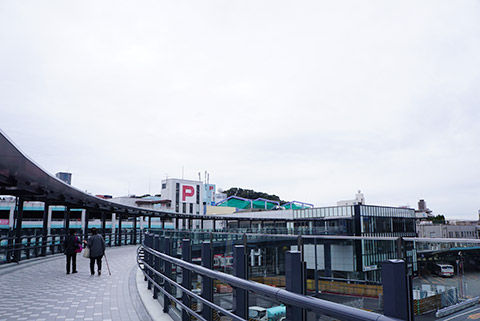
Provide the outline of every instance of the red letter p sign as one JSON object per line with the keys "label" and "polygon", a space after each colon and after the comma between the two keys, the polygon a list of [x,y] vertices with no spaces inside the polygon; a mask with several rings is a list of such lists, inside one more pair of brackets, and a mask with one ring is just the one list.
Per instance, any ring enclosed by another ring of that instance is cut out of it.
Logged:
{"label": "red letter p sign", "polygon": [[185,202],[187,197],[191,197],[194,196],[195,190],[193,186],[187,185],[183,185],[182,192],[182,201],[184,201]]}

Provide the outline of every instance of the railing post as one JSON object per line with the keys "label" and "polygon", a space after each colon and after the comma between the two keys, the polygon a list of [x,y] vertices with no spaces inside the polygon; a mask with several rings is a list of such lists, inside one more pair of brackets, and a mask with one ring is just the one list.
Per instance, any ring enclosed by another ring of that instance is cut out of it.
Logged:
{"label": "railing post", "polygon": [[[182,242],[182,259],[183,261],[191,263],[191,246],[190,239],[183,239]],[[191,290],[191,271],[186,269],[182,268],[182,286],[188,290]],[[182,295],[182,303],[186,305],[187,307],[191,308],[191,301],[190,297],[187,293],[183,292]],[[182,321],[190,321],[190,316],[185,309],[182,309]]]}
{"label": "railing post", "polygon": [[34,256],[37,257],[38,257],[40,253],[39,253],[41,250],[41,242],[39,241],[40,237],[41,236],[35,235],[34,238],[35,236],[34,245]]}
{"label": "railing post", "polygon": [[26,255],[27,259],[30,259],[31,249],[30,250],[31,246],[31,238],[33,237],[29,236],[27,238],[26,251]]}
{"label": "railing post", "polygon": [[[236,245],[233,250],[233,270],[234,276],[244,279],[248,279],[247,272],[247,264],[246,247],[242,245]],[[248,291],[243,289],[235,288],[233,291],[233,310],[236,315],[244,319],[248,319]]]}
{"label": "railing post", "polygon": [[[145,248],[149,245],[147,243],[148,237],[148,233],[145,233],[145,239],[143,243],[141,244],[143,244]],[[145,249],[144,251],[144,260],[147,264],[148,262],[148,253]],[[145,274],[148,274],[148,269],[144,268],[145,273],[144,280],[144,281],[148,281],[147,275]]]}
{"label": "railing post", "polygon": [[[169,256],[171,255],[171,241],[170,237],[165,237],[164,244],[164,253]],[[165,269],[164,273],[165,277],[170,278],[171,278],[171,263],[167,261],[165,261]],[[164,299],[163,310],[164,314],[169,312],[170,300],[166,295],[164,295]],[[164,288],[166,292],[166,293],[170,294],[171,292],[171,286],[169,282],[165,281],[164,284]]]}
{"label": "railing post", "polygon": [[[209,269],[213,268],[212,242],[203,242],[201,250],[201,258],[202,266]],[[213,302],[213,281],[210,277],[202,276],[202,292],[201,296],[210,302]],[[208,321],[213,321],[213,313],[212,308],[204,304],[203,305],[202,312],[202,316]]]}
{"label": "railing post", "polygon": [[[147,234],[145,239],[145,243],[148,248],[152,248],[153,235],[154,234],[151,233]],[[152,260],[153,262],[153,255],[149,253],[148,252],[146,259],[147,264],[151,267],[153,267]],[[149,278],[147,284],[147,289],[150,290],[151,290],[152,286],[152,283]],[[151,270],[149,269],[147,269],[147,275],[151,278],[153,274]]]}
{"label": "railing post", "polygon": [[[158,235],[155,235],[153,241],[153,247],[156,251],[160,251],[160,240]],[[160,270],[160,262],[159,258],[158,258],[153,255],[152,254],[154,264],[153,266],[155,270],[155,271],[159,272]],[[157,286],[155,285],[154,284],[153,294],[153,298],[156,299],[158,298],[158,294],[159,290]],[[157,284],[159,284],[159,280],[160,278],[155,274],[153,278]]]}
{"label": "railing post", "polygon": [[[287,251],[285,259],[286,283],[286,290],[295,293],[305,295],[304,264],[301,258],[302,254],[298,251]],[[305,311],[300,308],[288,305],[287,304],[286,311],[286,320],[291,321],[302,321],[306,320],[305,315]]]}
{"label": "railing post", "polygon": [[53,234],[51,237],[51,246],[50,244],[51,249],[51,253],[52,255],[55,254],[55,237]]}
{"label": "railing post", "polygon": [[407,268],[405,260],[390,260],[382,262],[383,301],[384,299],[384,315],[402,320],[412,321],[414,319],[412,287],[411,277],[407,272]]}

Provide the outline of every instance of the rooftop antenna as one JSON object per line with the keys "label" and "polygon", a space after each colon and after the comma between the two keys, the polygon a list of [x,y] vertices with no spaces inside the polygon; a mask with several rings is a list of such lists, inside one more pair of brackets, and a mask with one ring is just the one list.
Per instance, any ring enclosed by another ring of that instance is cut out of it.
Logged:
{"label": "rooftop antenna", "polygon": [[198,172],[199,181],[201,181],[201,174],[202,173]]}
{"label": "rooftop antenna", "polygon": [[184,178],[184,165],[182,165],[182,181]]}
{"label": "rooftop antenna", "polygon": [[150,196],[151,194],[151,178],[149,175],[149,189],[148,189]]}

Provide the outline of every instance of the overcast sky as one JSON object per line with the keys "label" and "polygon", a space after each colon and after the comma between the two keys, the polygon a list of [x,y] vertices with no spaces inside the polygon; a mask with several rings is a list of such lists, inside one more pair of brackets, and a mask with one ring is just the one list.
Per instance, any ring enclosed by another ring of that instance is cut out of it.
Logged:
{"label": "overcast sky", "polygon": [[367,204],[416,207],[419,199],[425,199],[429,208],[450,218],[477,219],[480,206],[480,85],[480,1],[150,1],[0,1],[0,128],[28,155],[51,174],[66,170],[73,174],[72,185],[92,193],[115,195],[160,193],[161,180],[168,177],[188,179],[198,179],[198,172],[209,171],[211,182],[219,188],[241,187],[278,195],[283,199],[309,202],[319,206],[335,205],[338,200],[353,199],[357,190],[364,192]]}

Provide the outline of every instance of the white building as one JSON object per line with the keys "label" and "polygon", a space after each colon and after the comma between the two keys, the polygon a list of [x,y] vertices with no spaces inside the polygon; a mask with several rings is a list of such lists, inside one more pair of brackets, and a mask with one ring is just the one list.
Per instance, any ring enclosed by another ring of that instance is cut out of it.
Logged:
{"label": "white building", "polygon": [[360,190],[359,189],[354,200],[345,200],[339,201],[337,202],[337,206],[341,206],[358,205],[365,204],[365,198],[363,192],[362,194]]}
{"label": "white building", "polygon": [[170,178],[162,181],[161,199],[160,202],[161,205],[160,210],[171,211],[175,213],[204,215],[204,207],[203,200],[204,186],[203,182],[199,181],[177,179],[173,178]]}
{"label": "white building", "polygon": [[479,238],[477,225],[461,225],[439,224],[433,224],[430,222],[423,222],[417,225],[418,237],[425,238],[454,238],[471,239],[475,239]]}

